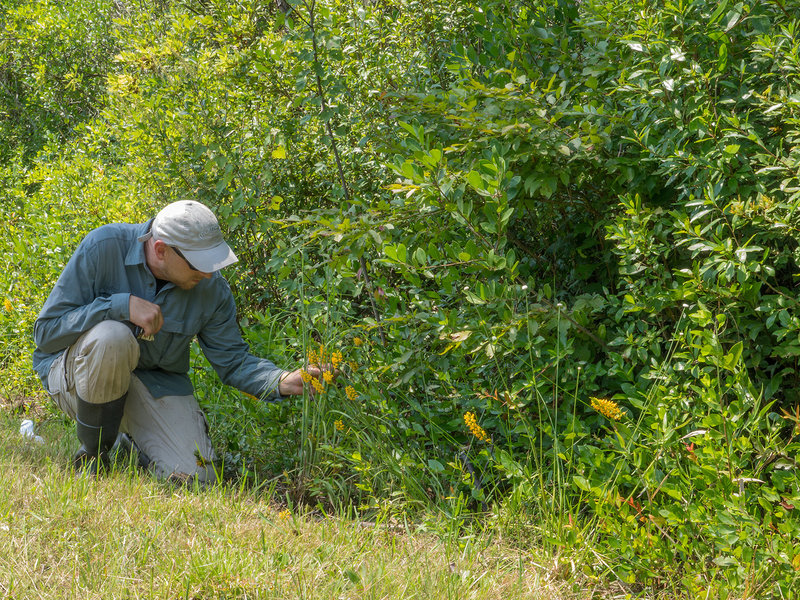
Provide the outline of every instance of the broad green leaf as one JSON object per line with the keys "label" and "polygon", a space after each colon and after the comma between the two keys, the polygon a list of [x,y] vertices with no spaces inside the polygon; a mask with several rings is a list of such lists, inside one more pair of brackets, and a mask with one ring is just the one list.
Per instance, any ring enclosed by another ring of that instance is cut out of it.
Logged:
{"label": "broad green leaf", "polygon": [[591,492],[592,488],[589,482],[585,477],[578,475],[573,475],[573,481],[578,488],[586,492]]}
{"label": "broad green leaf", "polygon": [[434,459],[430,459],[426,462],[428,462],[428,466],[432,472],[436,473],[440,473],[444,472],[445,468],[443,464],[439,461]]}
{"label": "broad green leaf", "polygon": [[481,176],[478,172],[473,170],[469,172],[467,176],[467,180],[470,185],[477,190],[482,190],[486,187],[484,182]]}
{"label": "broad green leaf", "polygon": [[733,371],[738,364],[742,355],[743,349],[743,341],[738,341],[725,356],[723,360],[723,366],[729,370]]}

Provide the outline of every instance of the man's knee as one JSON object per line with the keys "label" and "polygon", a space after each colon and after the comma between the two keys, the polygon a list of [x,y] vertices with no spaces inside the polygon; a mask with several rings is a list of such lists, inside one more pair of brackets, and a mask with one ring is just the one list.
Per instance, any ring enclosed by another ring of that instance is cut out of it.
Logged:
{"label": "man's knee", "polygon": [[208,423],[193,394],[169,396],[154,398],[144,384],[134,374],[132,381],[122,429],[131,435],[138,449],[148,457],[150,470],[157,478],[178,482],[212,483],[218,479],[214,467],[216,456],[208,430]]}
{"label": "man's knee", "polygon": [[79,397],[89,403],[103,403],[115,400],[127,392],[132,371],[136,368],[139,357],[139,345],[127,325],[117,321],[103,321],[84,334],[69,351],[75,353],[72,357],[75,387]]}
{"label": "man's knee", "polygon": [[128,326],[119,321],[107,320],[101,322],[83,335],[79,343],[82,347],[82,355],[96,350],[101,357],[108,355],[116,356],[116,360],[123,360],[135,367],[136,362],[139,356],[139,347],[135,337]]}

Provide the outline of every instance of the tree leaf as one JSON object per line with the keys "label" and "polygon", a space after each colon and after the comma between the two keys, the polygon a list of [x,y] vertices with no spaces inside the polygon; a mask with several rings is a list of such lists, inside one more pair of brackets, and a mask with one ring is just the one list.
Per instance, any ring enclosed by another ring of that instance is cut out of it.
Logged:
{"label": "tree leaf", "polygon": [[287,153],[285,146],[281,145],[272,150],[272,159],[286,159]]}

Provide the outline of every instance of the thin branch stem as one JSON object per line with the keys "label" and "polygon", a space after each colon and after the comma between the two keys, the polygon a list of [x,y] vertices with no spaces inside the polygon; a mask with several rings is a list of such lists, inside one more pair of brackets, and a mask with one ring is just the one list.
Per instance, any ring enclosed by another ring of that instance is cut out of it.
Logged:
{"label": "thin branch stem", "polygon": [[[320,71],[321,63],[319,57],[318,46],[315,25],[315,0],[308,3],[304,2],[309,14],[308,25],[311,35],[313,49],[316,83],[326,129],[329,136],[337,167],[339,178],[347,204],[352,205],[351,195],[343,169],[342,163],[335,136],[331,125],[330,118],[324,119],[328,106]],[[369,295],[372,312],[377,324],[382,343],[385,347],[386,341],[379,313],[375,301],[371,279],[369,275],[365,258],[362,254],[359,258],[359,263]]]}

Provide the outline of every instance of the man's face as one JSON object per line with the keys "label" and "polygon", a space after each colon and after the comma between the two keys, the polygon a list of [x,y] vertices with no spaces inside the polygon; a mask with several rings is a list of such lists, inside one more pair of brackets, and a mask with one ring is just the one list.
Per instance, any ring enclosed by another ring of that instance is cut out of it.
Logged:
{"label": "man's face", "polygon": [[208,273],[197,270],[191,265],[187,259],[180,254],[180,251],[167,245],[164,257],[163,271],[164,279],[171,282],[181,289],[188,290],[193,288],[204,279],[210,278],[213,273]]}

